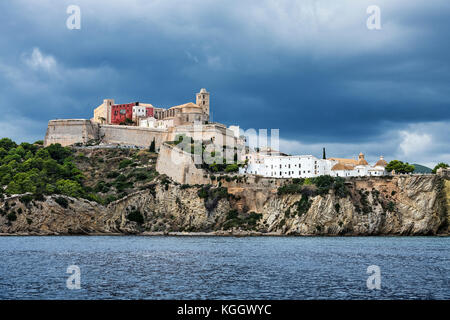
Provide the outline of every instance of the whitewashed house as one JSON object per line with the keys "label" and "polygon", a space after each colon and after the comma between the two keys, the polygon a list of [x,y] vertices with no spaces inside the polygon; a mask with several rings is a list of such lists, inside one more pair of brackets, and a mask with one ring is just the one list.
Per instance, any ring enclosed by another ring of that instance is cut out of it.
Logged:
{"label": "whitewashed house", "polygon": [[247,165],[240,169],[240,174],[252,174],[266,177],[281,178],[307,178],[328,175],[335,177],[379,176],[387,175],[385,168],[387,163],[382,156],[374,166],[370,166],[361,152],[359,155],[358,160],[338,158],[319,159],[311,155],[300,155],[290,156],[277,152],[272,151],[270,152],[254,152],[246,155]]}
{"label": "whitewashed house", "polygon": [[137,105],[139,106],[133,106],[132,111],[132,116],[134,120],[139,119],[137,118],[142,118],[146,117],[147,113],[147,110],[145,106],[141,106]]}

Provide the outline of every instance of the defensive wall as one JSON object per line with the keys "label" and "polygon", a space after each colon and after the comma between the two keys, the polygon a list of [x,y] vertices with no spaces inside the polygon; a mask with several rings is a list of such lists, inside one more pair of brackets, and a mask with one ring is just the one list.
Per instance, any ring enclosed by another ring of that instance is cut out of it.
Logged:
{"label": "defensive wall", "polygon": [[[211,174],[206,171],[196,166],[194,155],[190,153],[186,152],[175,146],[167,143],[163,143],[160,148],[156,166],[156,171],[161,174],[165,174],[173,180],[181,184],[191,184],[189,185],[204,184],[221,185],[232,189],[246,187],[250,185],[254,187],[276,191],[278,187],[282,186],[289,179],[277,179],[253,175],[245,175],[245,177],[237,173],[226,174],[220,173],[215,174],[216,178],[215,180],[211,180]],[[219,179],[218,176],[242,176],[245,180],[245,184],[240,183],[233,180],[227,181],[224,179]]]}
{"label": "defensive wall", "polygon": [[44,146],[58,143],[64,146],[71,145],[77,143],[86,143],[90,140],[94,140],[98,139],[99,133],[99,128],[97,124],[93,123],[89,120],[85,119],[62,119],[57,120],[53,120],[49,121],[47,130],[44,142]]}
{"label": "defensive wall", "polygon": [[66,146],[81,143],[85,144],[91,140],[96,140],[106,144],[134,145],[139,147],[148,148],[155,138],[155,145],[157,149],[166,141],[174,141],[177,135],[185,134],[197,140],[210,141],[219,145],[237,146],[238,140],[234,135],[233,131],[220,124],[208,124],[200,126],[190,126],[188,125],[161,129],[131,126],[99,124],[87,119],[60,119],[49,121],[44,144],[46,146],[57,143]]}
{"label": "defensive wall", "polygon": [[167,131],[163,129],[156,129],[139,127],[133,126],[111,125],[99,125],[99,135],[100,141],[110,144],[137,145],[135,146],[141,147],[148,148],[151,144],[154,138],[156,148],[159,148],[162,143],[167,140]]}
{"label": "defensive wall", "polygon": [[217,123],[210,123],[212,124],[207,124],[196,126],[189,125],[172,127],[168,129],[167,141],[174,141],[177,135],[184,134],[187,136],[191,137],[195,140],[207,140],[212,142],[218,145],[237,146],[239,142],[237,137],[235,137],[234,132],[226,127],[225,125]]}
{"label": "defensive wall", "polygon": [[96,140],[106,144],[111,144],[134,145],[139,147],[148,148],[154,138],[156,149],[167,139],[167,131],[162,129],[153,129],[130,126],[108,125],[98,124],[86,119],[65,119],[63,120],[53,120],[49,121],[47,130],[44,142],[44,146],[58,143],[63,146],[67,146],[79,143],[85,144],[91,140]]}
{"label": "defensive wall", "polygon": [[205,184],[210,183],[209,177],[205,177],[206,173],[205,171],[196,167],[194,160],[194,155],[193,155],[173,146],[163,142],[160,149],[156,165],[156,171],[160,173],[168,176],[175,181],[182,184]]}

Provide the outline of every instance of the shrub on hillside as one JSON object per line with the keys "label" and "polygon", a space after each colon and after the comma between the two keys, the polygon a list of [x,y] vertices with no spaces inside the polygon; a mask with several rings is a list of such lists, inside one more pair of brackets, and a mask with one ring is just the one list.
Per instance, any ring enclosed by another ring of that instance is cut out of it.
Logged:
{"label": "shrub on hillside", "polygon": [[69,204],[67,199],[63,197],[57,197],[56,199],[55,197],[55,202],[59,204],[60,206],[64,208],[68,208],[68,206]]}
{"label": "shrub on hillside", "polygon": [[295,203],[296,207],[297,207],[296,210],[297,215],[300,216],[308,212],[308,211],[311,206],[312,202],[307,195],[303,194],[300,200]]}
{"label": "shrub on hillside", "polygon": [[13,222],[11,221],[16,221],[17,219],[16,213],[14,212],[12,212],[8,214],[7,217],[8,221]]}
{"label": "shrub on hillside", "polygon": [[129,159],[126,159],[122,160],[119,164],[119,169],[121,169],[125,168],[129,166],[133,163],[133,161]]}
{"label": "shrub on hillside", "polygon": [[258,222],[262,218],[262,214],[252,212],[248,214],[239,214],[237,210],[233,209],[228,212],[225,223],[223,225],[223,229],[240,228],[246,230],[254,229]]}
{"label": "shrub on hillside", "polygon": [[225,171],[225,172],[229,173],[230,172],[237,172],[239,171],[239,167],[238,164],[230,164],[226,166]]}
{"label": "shrub on hillside", "polygon": [[120,173],[116,171],[112,171],[108,173],[106,177],[109,179],[113,179],[117,178],[120,174]]}
{"label": "shrub on hillside", "polygon": [[143,224],[144,222],[144,218],[140,211],[138,210],[134,210],[128,214],[127,217],[128,220],[133,221],[139,224]]}

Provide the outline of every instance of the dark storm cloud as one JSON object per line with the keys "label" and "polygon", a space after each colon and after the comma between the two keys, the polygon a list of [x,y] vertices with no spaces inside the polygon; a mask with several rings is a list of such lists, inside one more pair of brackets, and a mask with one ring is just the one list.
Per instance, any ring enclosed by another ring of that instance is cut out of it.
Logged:
{"label": "dark storm cloud", "polygon": [[[301,142],[298,148],[308,149],[307,145],[328,143],[341,146],[371,145],[375,141],[403,141],[400,130],[412,130],[417,123],[448,123],[450,119],[450,64],[448,58],[450,51],[447,32],[450,28],[450,6],[448,1],[378,1],[382,15],[382,31],[369,31],[366,27],[366,8],[374,1],[262,1],[257,3],[250,1],[134,1],[29,1],[1,2],[0,9],[4,16],[0,21],[0,102],[8,123],[32,121],[39,124],[24,128],[23,134],[15,133],[17,139],[43,136],[48,119],[70,117],[91,117],[93,108],[105,98],[114,98],[117,102],[142,101],[165,107],[195,100],[194,93],[204,86],[212,93],[212,112],[214,120],[229,124],[238,124],[245,128],[280,128],[282,139]],[[65,27],[66,9],[69,4],[80,5],[82,14],[82,30],[69,30]],[[397,145],[387,153],[396,155]],[[440,157],[446,159],[448,151]]]}

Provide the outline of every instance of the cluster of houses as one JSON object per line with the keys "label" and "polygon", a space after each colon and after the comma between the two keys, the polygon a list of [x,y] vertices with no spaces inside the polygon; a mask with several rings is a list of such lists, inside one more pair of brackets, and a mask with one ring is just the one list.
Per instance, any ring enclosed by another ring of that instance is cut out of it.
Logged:
{"label": "cluster of houses", "polygon": [[387,163],[382,156],[374,165],[370,165],[365,159],[363,153],[360,153],[357,159],[332,158],[320,159],[311,155],[289,155],[273,150],[266,148],[257,152],[252,152],[245,155],[245,159],[246,165],[240,169],[240,174],[252,174],[266,177],[281,178],[307,178],[328,175],[335,177],[381,176],[388,174],[386,170]]}
{"label": "cluster of houses", "polygon": [[209,122],[210,104],[210,94],[204,87],[196,95],[196,103],[191,102],[171,107],[167,109],[155,107],[150,103],[134,102],[123,104],[116,104],[114,99],[104,99],[103,103],[94,110],[93,122],[102,124],[111,125],[125,124],[154,129],[167,129],[173,127],[189,125],[196,123],[205,124]]}
{"label": "cluster of houses", "polygon": [[[338,177],[373,176],[382,176],[387,174],[386,168],[387,162],[381,157],[374,165],[370,165],[364,158],[364,154],[360,153],[357,159],[329,158],[320,159],[310,155],[288,155],[268,148],[262,150],[247,152],[242,160],[246,162],[245,166],[239,169],[241,174],[252,174],[266,177],[283,178],[298,178],[315,177],[323,175]],[[105,125],[111,125],[124,124],[164,131],[174,128],[178,128],[190,136],[189,128],[196,122],[208,127],[210,112],[210,93],[203,88],[196,95],[196,103],[191,102],[165,109],[155,107],[150,103],[135,102],[123,104],[115,104],[114,99],[105,99],[102,104],[94,110],[93,122]],[[214,130],[226,138],[229,136],[240,141],[239,127],[233,126],[225,129],[214,123]],[[206,132],[202,137],[214,140],[212,136]]]}

